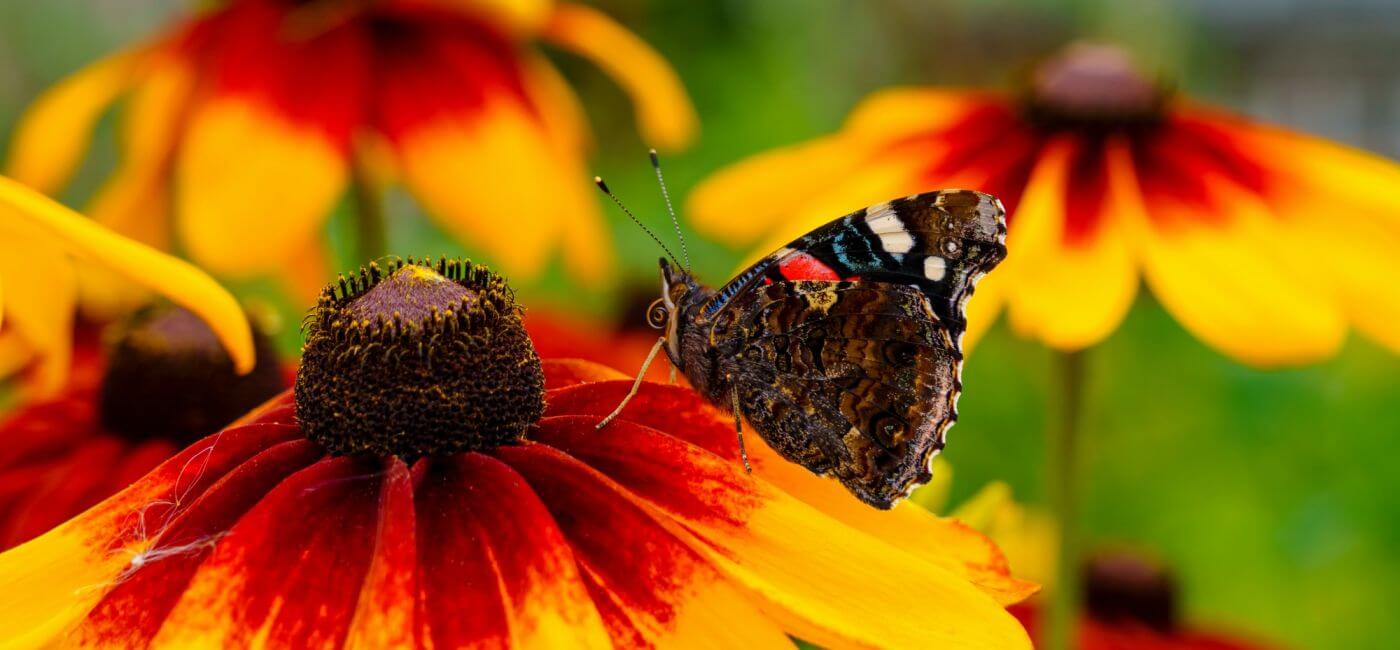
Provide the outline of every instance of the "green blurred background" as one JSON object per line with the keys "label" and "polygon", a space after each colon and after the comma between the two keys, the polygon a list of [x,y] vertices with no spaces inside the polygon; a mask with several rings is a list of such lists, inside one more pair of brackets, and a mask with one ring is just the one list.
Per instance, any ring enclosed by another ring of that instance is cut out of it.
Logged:
{"label": "green blurred background", "polygon": [[[1376,345],[1355,338],[1329,364],[1265,373],[1236,365],[1191,338],[1145,295],[1118,333],[1090,353],[1085,525],[1094,545],[1126,545],[1156,553],[1174,568],[1183,587],[1185,618],[1297,648],[1371,648],[1391,646],[1400,633],[1400,506],[1400,362]],[[1119,43],[1178,79],[1185,90],[1232,108],[1396,157],[1400,149],[1400,3],[1358,0],[1252,0],[1227,3],[867,0],[863,2],[612,0],[597,3],[661,50],[684,78],[702,117],[698,146],[665,160],[672,191],[680,198],[703,176],[748,154],[832,131],[863,94],[894,84],[998,85],[1029,60],[1073,39],[1088,38]],[[1055,408],[1050,353],[998,326],[969,359],[960,421],[945,457],[956,467],[955,501],[989,481],[1003,479],[1028,503],[1043,503],[1044,429]],[[146,34],[193,4],[163,0],[0,0],[0,134],[7,139],[18,113],[41,89],[79,66]],[[664,212],[625,96],[591,64],[551,52],[585,99],[596,133],[595,167],[632,208],[654,224],[664,225]],[[553,304],[611,316],[627,288],[655,286],[655,244],[611,211],[624,279],[613,294],[578,294],[558,270],[536,286],[520,287],[528,305]],[[404,254],[473,253],[440,237],[405,196],[391,196],[392,248]],[[698,272],[713,283],[723,281],[741,256],[689,233]],[[67,199],[80,201],[112,166],[113,148],[109,124]],[[288,323],[297,323],[302,306],[279,301]],[[270,284],[237,285],[247,295],[271,295]],[[286,328],[285,343],[295,350],[296,328]],[[333,226],[337,238],[345,228],[343,214]]]}

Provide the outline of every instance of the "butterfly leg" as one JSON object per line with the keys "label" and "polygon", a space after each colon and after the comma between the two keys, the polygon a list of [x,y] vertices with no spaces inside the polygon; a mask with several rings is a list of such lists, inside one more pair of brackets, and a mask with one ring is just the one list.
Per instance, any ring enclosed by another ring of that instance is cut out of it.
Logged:
{"label": "butterfly leg", "polygon": [[752,474],[752,470],[744,442],[742,423],[742,417],[739,405],[739,395],[737,386],[732,388],[731,392],[732,398],[732,407],[739,450],[742,462],[747,473]]}
{"label": "butterfly leg", "polygon": [[638,373],[630,390],[617,407],[596,425],[596,429],[602,429],[619,416],[625,407],[637,393],[650,365],[659,351],[666,341],[665,337],[659,337],[645,359]]}

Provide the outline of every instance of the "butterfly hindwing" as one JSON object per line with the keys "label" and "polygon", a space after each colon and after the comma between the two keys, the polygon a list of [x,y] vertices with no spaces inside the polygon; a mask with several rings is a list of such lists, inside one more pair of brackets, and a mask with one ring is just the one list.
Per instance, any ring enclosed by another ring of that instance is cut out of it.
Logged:
{"label": "butterfly hindwing", "polygon": [[943,446],[943,432],[954,418],[954,401],[960,389],[955,368],[961,357],[928,307],[927,299],[915,288],[905,285],[819,281],[776,282],[758,289],[760,307],[741,323],[748,336],[733,362],[739,369],[735,379],[745,414],[754,428],[780,453],[820,473],[831,473],[863,500],[886,507],[915,484],[928,481],[928,459]]}
{"label": "butterfly hindwing", "polygon": [[722,376],[729,377],[738,392],[743,413],[755,430],[784,456],[818,473],[833,475],[862,500],[885,508],[929,478],[929,459],[943,446],[946,429],[955,421],[962,358],[961,339],[965,326],[963,307],[976,281],[1004,257],[1005,218],[998,200],[982,193],[950,190],[897,199],[833,220],[756,263],[713,294],[699,312],[710,325],[712,345],[734,354],[717,355]]}

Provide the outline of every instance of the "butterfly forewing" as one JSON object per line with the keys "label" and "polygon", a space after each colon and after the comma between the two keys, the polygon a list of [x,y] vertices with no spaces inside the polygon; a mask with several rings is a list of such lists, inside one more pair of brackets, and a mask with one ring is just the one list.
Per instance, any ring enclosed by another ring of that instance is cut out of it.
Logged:
{"label": "butterfly forewing", "polygon": [[956,417],[955,401],[960,391],[961,336],[965,328],[964,305],[976,281],[1004,258],[1005,216],[995,197],[971,191],[949,190],[896,199],[840,218],[798,239],[751,267],[712,295],[697,316],[707,323],[720,374],[738,391],[741,410],[754,429],[781,454],[817,473],[834,475],[859,498],[877,507],[887,507],[929,478],[929,460],[943,446],[945,433]]}

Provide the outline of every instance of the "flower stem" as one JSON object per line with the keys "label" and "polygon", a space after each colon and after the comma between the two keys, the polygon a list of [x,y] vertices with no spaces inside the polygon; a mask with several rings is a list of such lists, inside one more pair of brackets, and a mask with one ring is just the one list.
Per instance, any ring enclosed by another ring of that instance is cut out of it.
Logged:
{"label": "flower stem", "polygon": [[1043,647],[1049,650],[1068,650],[1077,647],[1077,625],[1081,596],[1080,573],[1081,556],[1078,514],[1080,481],[1079,452],[1085,379],[1084,363],[1085,351],[1056,351],[1055,373],[1059,391],[1060,413],[1048,441],[1049,502],[1059,526],[1059,540],[1055,565],[1055,573],[1044,630]]}
{"label": "flower stem", "polygon": [[365,264],[379,259],[388,253],[387,242],[387,230],[382,201],[381,191],[359,164],[353,165],[351,186],[355,229],[355,245],[356,263]]}

